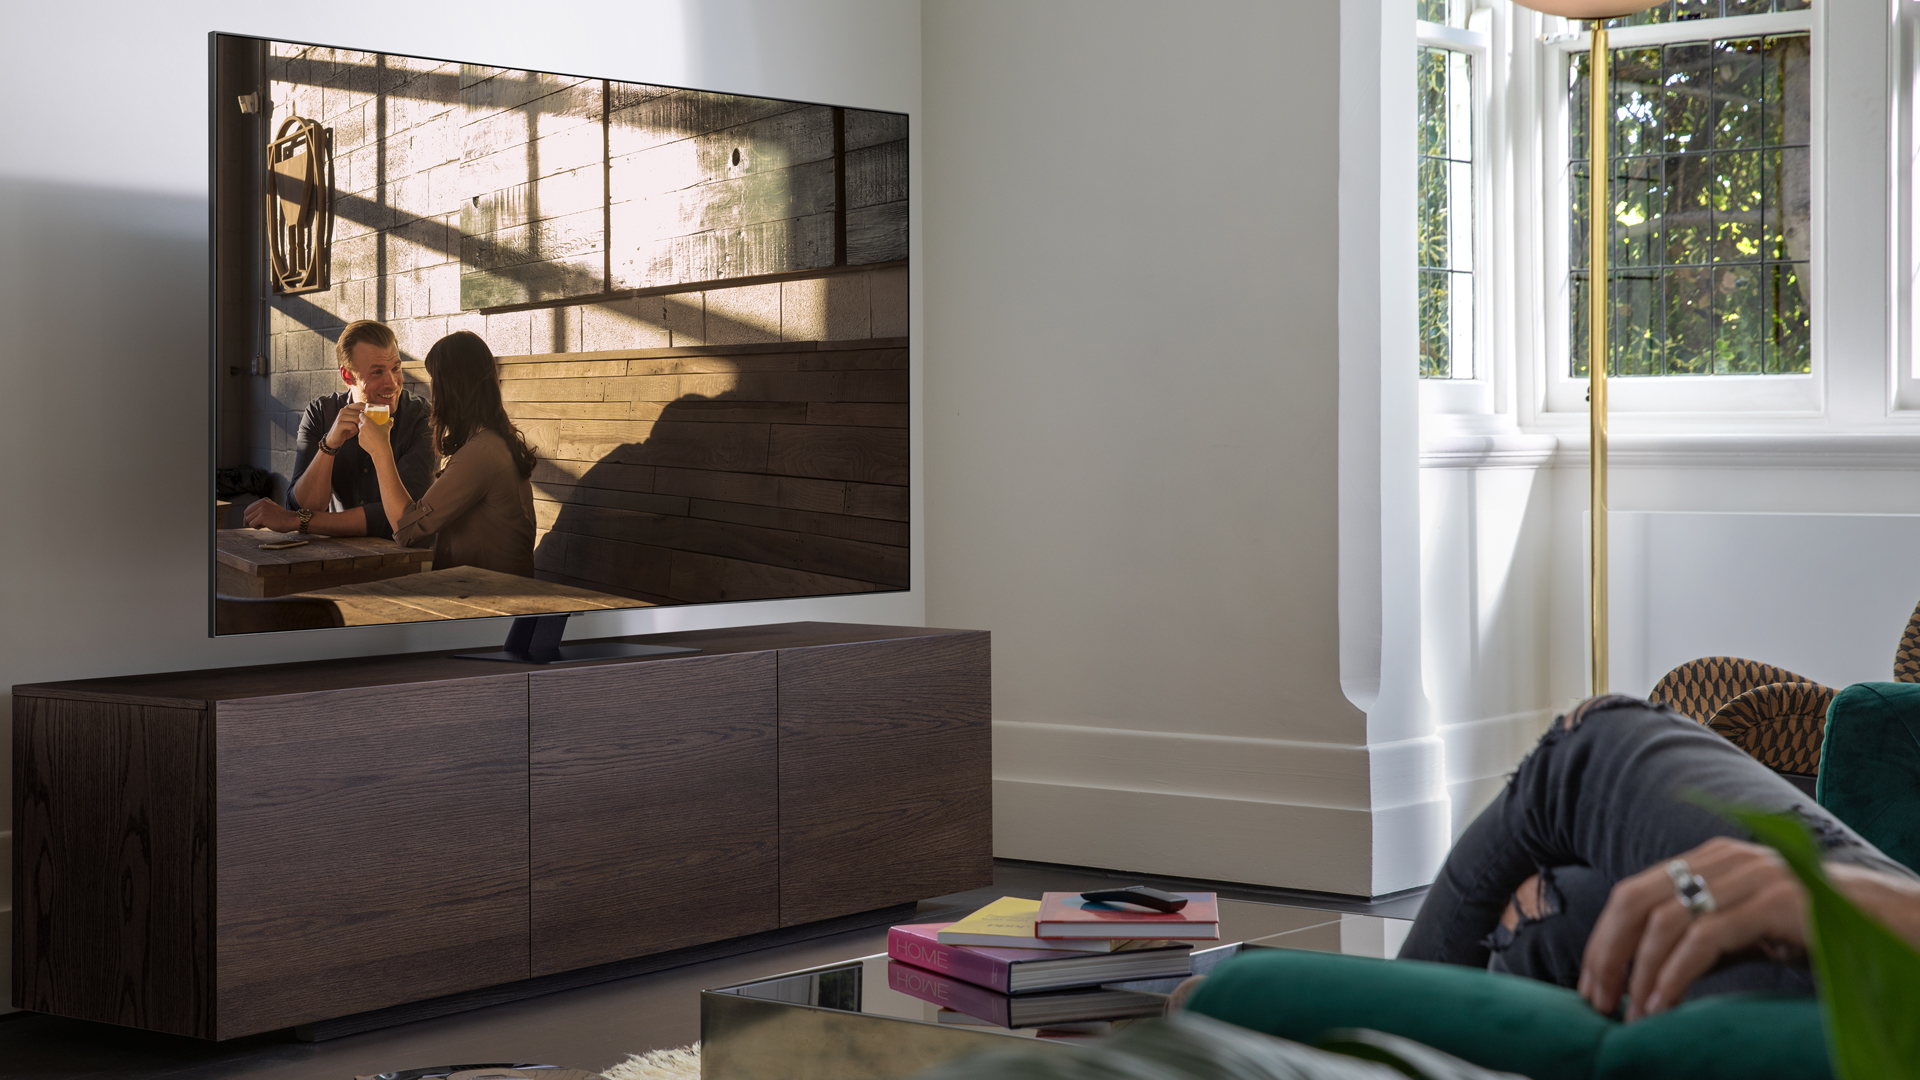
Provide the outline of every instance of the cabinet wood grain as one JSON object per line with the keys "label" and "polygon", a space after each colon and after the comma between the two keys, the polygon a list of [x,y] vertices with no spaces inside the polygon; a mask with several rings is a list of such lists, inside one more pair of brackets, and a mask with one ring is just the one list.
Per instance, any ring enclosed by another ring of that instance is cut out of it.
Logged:
{"label": "cabinet wood grain", "polygon": [[213,1018],[211,924],[212,823],[211,730],[205,711],[15,696],[14,701],[13,881],[14,889],[12,1000],[17,1007],[171,1033],[209,1037]]}
{"label": "cabinet wood grain", "polygon": [[780,657],[780,883],[782,926],[991,885],[991,755],[988,635],[968,633],[945,638],[918,638],[782,650]]}
{"label": "cabinet wood grain", "polygon": [[581,670],[544,672],[531,675],[532,970],[539,976],[777,928],[776,653],[763,652]]}
{"label": "cabinet wood grain", "polygon": [[512,674],[398,688],[355,689],[218,703],[217,1030],[222,1039],[528,977],[527,677]]}
{"label": "cabinet wood grain", "polygon": [[699,655],[601,661],[550,668],[417,654],[13,686],[13,1002],[30,1011],[219,1040],[289,1027],[338,1033],[610,979],[698,955],[826,934],[904,914],[916,900],[991,884],[988,636],[980,632],[830,623],[794,623],[677,632],[616,640],[698,647]]}

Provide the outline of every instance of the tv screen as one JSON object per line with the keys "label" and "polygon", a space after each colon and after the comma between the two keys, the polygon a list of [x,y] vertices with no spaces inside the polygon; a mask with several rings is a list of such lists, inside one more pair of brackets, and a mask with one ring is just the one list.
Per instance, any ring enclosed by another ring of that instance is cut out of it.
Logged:
{"label": "tv screen", "polygon": [[907,116],[896,113],[215,33],[211,38],[213,632],[413,622],[902,590],[909,586]]}

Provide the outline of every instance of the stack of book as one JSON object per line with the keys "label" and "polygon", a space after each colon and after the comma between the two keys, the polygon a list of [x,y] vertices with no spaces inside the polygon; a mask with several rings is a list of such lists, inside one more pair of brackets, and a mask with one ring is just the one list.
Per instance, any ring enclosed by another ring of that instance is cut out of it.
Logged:
{"label": "stack of book", "polygon": [[1047,893],[1038,901],[1005,896],[957,922],[898,925],[889,931],[889,987],[941,1007],[939,1022],[966,1024],[984,1022],[1005,1027],[1053,1027],[1153,1015],[1163,1010],[1164,997],[1105,985],[1189,975],[1192,940],[1218,940],[1217,904],[1213,893],[1188,893],[1186,908],[1171,914],[1139,910],[1123,905],[1088,903],[1075,893]]}

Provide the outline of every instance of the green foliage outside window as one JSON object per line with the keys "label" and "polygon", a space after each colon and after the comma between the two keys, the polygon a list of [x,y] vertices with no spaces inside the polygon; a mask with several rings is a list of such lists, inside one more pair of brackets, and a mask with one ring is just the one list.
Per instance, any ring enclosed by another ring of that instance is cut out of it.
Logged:
{"label": "green foliage outside window", "polygon": [[[1613,323],[1610,375],[1793,375],[1811,371],[1810,299],[1809,37],[1803,34],[1690,42],[1613,51],[1609,276]],[[1569,248],[1572,375],[1587,375],[1588,193],[1586,56],[1575,57],[1569,97],[1571,228]],[[1710,7],[1732,15],[1798,0],[1677,0],[1652,12],[1651,22],[1700,17]]]}
{"label": "green foliage outside window", "polygon": [[1417,8],[1417,19],[1453,27],[1465,27],[1471,0],[1416,0]]}
{"label": "green foliage outside window", "polygon": [[[1419,282],[1420,376],[1427,378],[1470,378],[1474,376],[1473,154],[1471,58],[1464,53],[1423,46],[1419,51],[1417,75],[1419,149],[1417,247]],[[1450,0],[1421,0],[1423,8],[1444,6]]]}
{"label": "green foliage outside window", "polygon": [[1668,0],[1668,2],[1634,15],[1609,20],[1607,24],[1609,28],[1670,23],[1700,19],[1807,10],[1811,5],[1811,0]]}

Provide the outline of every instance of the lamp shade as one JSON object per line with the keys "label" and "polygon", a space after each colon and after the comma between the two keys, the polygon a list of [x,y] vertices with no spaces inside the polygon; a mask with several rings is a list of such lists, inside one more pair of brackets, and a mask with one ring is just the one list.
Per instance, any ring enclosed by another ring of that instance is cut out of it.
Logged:
{"label": "lamp shade", "polygon": [[1577,19],[1602,19],[1619,17],[1637,13],[1665,2],[1665,0],[1514,0],[1520,5],[1543,13]]}

